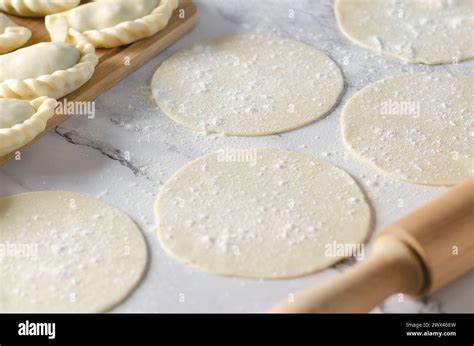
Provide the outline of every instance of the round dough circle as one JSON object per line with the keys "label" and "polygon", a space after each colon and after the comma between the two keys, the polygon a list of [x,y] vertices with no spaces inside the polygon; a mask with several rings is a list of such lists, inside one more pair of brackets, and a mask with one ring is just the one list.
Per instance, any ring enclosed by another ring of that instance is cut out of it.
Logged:
{"label": "round dough circle", "polygon": [[472,0],[359,0],[336,0],[335,9],[336,17],[341,31],[351,40],[364,47],[393,56],[410,63],[442,64],[474,58],[474,46],[472,42],[472,33],[474,29],[474,21],[472,17],[473,5]]}
{"label": "round dough circle", "polygon": [[101,312],[109,310],[124,299],[135,288],[142,276],[147,262],[147,251],[144,239],[139,229],[129,217],[119,210],[99,200],[76,193],[74,192],[42,192],[24,193],[0,198],[0,296],[0,312]]}
{"label": "round dough circle", "polygon": [[371,165],[398,179],[418,184],[435,185],[454,185],[471,176],[474,172],[472,142],[474,131],[472,115],[474,111],[473,77],[438,73],[427,74],[422,73],[396,76],[370,84],[353,96],[344,107],[342,113],[342,126],[344,142],[355,155]]}
{"label": "round dough circle", "polygon": [[344,257],[339,253],[331,252],[325,247],[337,244],[359,244],[367,238],[371,224],[371,211],[360,188],[348,174],[326,162],[304,154],[277,149],[262,148],[246,150],[224,150],[204,156],[191,162],[184,167],[164,185],[158,196],[155,206],[155,213],[158,225],[158,238],[166,251],[180,260],[215,274],[259,278],[285,278],[301,276],[329,267]]}
{"label": "round dough circle", "polygon": [[314,48],[298,42],[279,38],[267,38],[252,36],[226,36],[182,49],[173,55],[158,68],[152,80],[151,86],[154,98],[161,110],[178,124],[194,130],[240,136],[256,136],[273,134],[292,130],[313,122],[329,112],[336,104],[343,90],[343,79],[340,70],[332,60]]}

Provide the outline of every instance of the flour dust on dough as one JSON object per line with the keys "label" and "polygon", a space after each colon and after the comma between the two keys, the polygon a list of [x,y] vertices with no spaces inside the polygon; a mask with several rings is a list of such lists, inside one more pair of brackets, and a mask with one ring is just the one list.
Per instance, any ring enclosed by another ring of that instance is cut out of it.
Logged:
{"label": "flour dust on dough", "polygon": [[26,193],[0,198],[0,312],[100,312],[107,311],[120,302],[132,291],[141,278],[147,263],[147,251],[145,242],[139,229],[129,217],[119,210],[99,200],[76,193],[51,191]]}
{"label": "flour dust on dough", "polygon": [[398,179],[418,184],[433,185],[454,185],[473,175],[474,171],[474,161],[472,144],[474,136],[474,95],[473,91],[474,77],[441,73],[396,75],[395,76],[366,86],[349,100],[342,110],[342,129],[345,144],[356,156],[387,174]]}
{"label": "flour dust on dough", "polygon": [[332,250],[335,244],[347,244],[356,246],[366,239],[371,225],[371,211],[360,188],[348,174],[326,162],[315,157],[279,149],[260,148],[244,150],[223,150],[198,158],[185,166],[162,187],[155,205],[159,240],[166,251],[179,260],[214,274],[269,279],[297,277],[327,268],[345,256]]}
{"label": "flour dust on dough", "polygon": [[154,76],[151,84],[153,95],[160,109],[177,123],[193,130],[240,136],[256,136],[273,134],[295,129],[311,123],[328,113],[336,104],[343,90],[343,77],[337,65],[329,58],[317,49],[299,42],[286,39],[251,36],[228,36],[215,39],[185,48],[174,54],[159,67]]}
{"label": "flour dust on dough", "polygon": [[341,31],[350,39],[361,46],[396,57],[406,62],[432,64],[451,63],[474,58],[474,14],[474,0],[336,0],[335,7],[335,13]]}

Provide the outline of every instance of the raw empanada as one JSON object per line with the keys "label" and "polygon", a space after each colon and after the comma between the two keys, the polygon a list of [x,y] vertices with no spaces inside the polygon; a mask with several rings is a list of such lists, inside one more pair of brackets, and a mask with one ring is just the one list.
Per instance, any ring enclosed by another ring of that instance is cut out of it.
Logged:
{"label": "raw empanada", "polygon": [[18,48],[22,46],[30,39],[31,35],[31,31],[25,27],[21,27],[11,20],[4,14],[0,13],[0,54],[7,53]]}
{"label": "raw empanada", "polygon": [[57,99],[77,89],[91,78],[98,62],[94,47],[83,40],[76,45],[63,42],[43,42],[0,56],[0,97],[5,98],[33,99],[42,96],[47,96]]}
{"label": "raw empanada", "polygon": [[54,114],[54,110],[56,106],[56,100],[44,96],[31,101],[14,99],[0,99],[0,156],[7,154],[21,147],[29,142],[45,129],[47,122]]}
{"label": "raw empanada", "polygon": [[46,15],[60,12],[68,10],[80,4],[80,0],[0,0],[0,10],[5,12],[11,14],[28,17],[41,17]]}
{"label": "raw empanada", "polygon": [[83,35],[86,40],[95,46],[109,48],[128,44],[143,38],[151,36],[166,27],[173,12],[178,7],[178,0],[96,0],[94,1],[62,13],[46,16],[45,21],[46,27],[49,32],[52,41],[77,42]]}

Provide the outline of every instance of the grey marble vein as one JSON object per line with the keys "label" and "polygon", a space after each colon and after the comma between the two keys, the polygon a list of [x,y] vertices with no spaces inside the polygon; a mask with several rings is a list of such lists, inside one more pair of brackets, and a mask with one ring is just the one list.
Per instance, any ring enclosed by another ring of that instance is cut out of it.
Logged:
{"label": "grey marble vein", "polygon": [[131,170],[135,176],[142,176],[150,180],[151,180],[146,174],[144,170],[137,166],[123,155],[123,153],[118,149],[111,148],[103,143],[98,142],[91,139],[80,136],[76,131],[72,130],[68,130],[60,126],[59,126],[54,129],[54,133],[55,133],[64,139],[69,143],[76,145],[85,146],[97,151],[106,157],[112,160],[117,162]]}

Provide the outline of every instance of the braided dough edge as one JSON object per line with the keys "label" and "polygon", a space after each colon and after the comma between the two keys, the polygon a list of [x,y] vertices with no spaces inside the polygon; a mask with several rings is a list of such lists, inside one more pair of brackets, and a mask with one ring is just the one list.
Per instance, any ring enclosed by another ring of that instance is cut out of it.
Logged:
{"label": "braided dough edge", "polygon": [[98,63],[98,59],[96,55],[94,46],[84,41],[82,41],[76,44],[76,48],[81,52],[81,59],[73,66],[65,70],[56,71],[51,74],[23,80],[10,79],[0,83],[0,97],[4,98],[33,99],[42,96],[46,96],[57,99],[70,93],[77,89],[87,82],[93,75],[95,67]]}
{"label": "braided dough edge", "polygon": [[44,96],[30,101],[30,105],[36,110],[36,113],[22,123],[17,124],[10,128],[0,129],[0,155],[5,155],[21,147],[29,142],[45,129],[48,121],[54,114],[54,111],[57,103],[56,100]]}
{"label": "braided dough edge", "polygon": [[97,48],[111,48],[123,45],[129,44],[143,38],[150,37],[166,27],[174,11],[179,5],[178,0],[161,0],[158,6],[149,14],[141,18],[131,21],[125,21],[113,27],[97,30],[90,30],[81,32],[69,27],[66,18],[60,14],[46,16],[45,21],[46,27],[51,37],[51,41],[62,41],[76,43],[83,37]]}
{"label": "braided dough edge", "polygon": [[8,53],[22,46],[29,40],[31,36],[31,32],[28,28],[24,27],[6,27],[4,33],[0,34],[0,54]]}
{"label": "braided dough edge", "polygon": [[0,10],[10,14],[22,16],[27,17],[42,17],[51,14],[65,11],[75,7],[80,4],[80,0],[70,0],[66,1],[62,0],[0,0]]}

